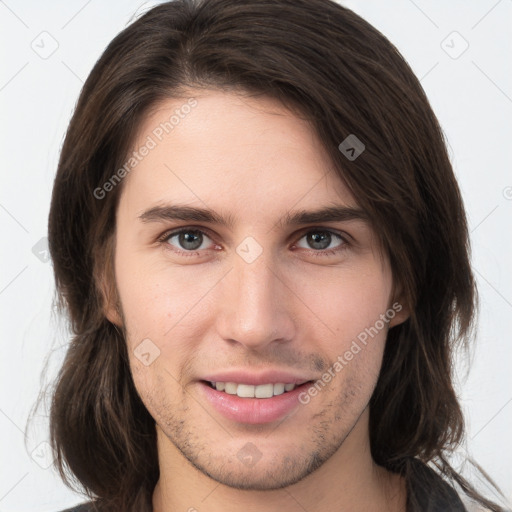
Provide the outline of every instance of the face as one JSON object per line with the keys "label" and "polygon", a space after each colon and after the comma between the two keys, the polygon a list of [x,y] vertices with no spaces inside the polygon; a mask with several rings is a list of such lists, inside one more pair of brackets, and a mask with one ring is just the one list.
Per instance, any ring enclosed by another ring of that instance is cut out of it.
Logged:
{"label": "face", "polygon": [[[334,171],[310,126],[271,99],[252,99],[229,93],[195,91],[196,105],[182,109],[188,99],[164,101],[146,117],[132,149],[145,154],[125,178],[117,212],[115,274],[122,318],[109,310],[109,319],[124,326],[133,379],[138,393],[156,423],[159,435],[179,456],[216,481],[241,489],[275,489],[298,482],[338,453],[356,429],[367,436],[368,404],[380,369],[387,330],[401,320],[400,307],[393,306],[392,278],[387,259],[380,253],[377,238],[351,194]],[[171,131],[161,129],[178,108],[181,115]],[[230,382],[223,391],[214,389],[209,382]]]}

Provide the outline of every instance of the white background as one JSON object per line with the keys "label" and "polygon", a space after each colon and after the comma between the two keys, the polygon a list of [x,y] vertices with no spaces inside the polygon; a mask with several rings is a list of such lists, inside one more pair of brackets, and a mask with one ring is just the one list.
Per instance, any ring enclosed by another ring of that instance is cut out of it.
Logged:
{"label": "white background", "polygon": [[[0,1],[0,42],[2,65],[0,70],[1,154],[0,222],[2,246],[0,272],[1,351],[0,440],[0,512],[27,511],[54,512],[83,500],[63,486],[53,469],[42,469],[49,456],[45,451],[47,433],[43,410],[39,412],[38,421],[27,431],[27,451],[24,444],[27,417],[40,390],[56,373],[69,337],[52,312],[53,282],[51,263],[34,254],[33,247],[45,236],[52,183],[65,130],[85,78],[109,41],[128,24],[134,13],[148,9],[154,2],[82,0],[44,2]],[[466,364],[459,364],[458,377],[460,395],[467,418],[469,451],[503,489],[509,500],[512,496],[512,440],[511,331],[512,303],[511,260],[512,166],[512,0],[444,1],[399,0],[388,2],[362,1],[345,2],[382,32],[399,48],[421,81],[446,134],[452,161],[462,190],[469,216],[473,251],[473,266],[478,280],[481,302],[479,330],[468,377]],[[33,49],[48,51],[58,44],[54,53],[43,60]],[[44,362],[48,361],[48,376],[42,377]]]}

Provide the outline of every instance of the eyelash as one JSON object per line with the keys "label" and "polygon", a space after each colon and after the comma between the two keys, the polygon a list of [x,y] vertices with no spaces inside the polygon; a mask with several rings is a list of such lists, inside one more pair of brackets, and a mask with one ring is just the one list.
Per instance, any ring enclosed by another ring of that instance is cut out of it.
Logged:
{"label": "eyelash", "polygon": [[[212,236],[205,230],[193,227],[186,227],[175,230],[166,232],[158,238],[158,242],[162,244],[165,249],[186,257],[199,256],[204,250],[188,251],[176,248],[167,242],[171,237],[179,235],[183,233],[195,232],[206,236],[214,241]],[[310,233],[329,233],[343,243],[335,248],[331,249],[317,250],[311,249],[307,251],[315,257],[319,257],[332,256],[338,254],[347,249],[350,244],[345,236],[338,232],[325,228],[320,227],[307,230],[299,239],[300,240]]]}

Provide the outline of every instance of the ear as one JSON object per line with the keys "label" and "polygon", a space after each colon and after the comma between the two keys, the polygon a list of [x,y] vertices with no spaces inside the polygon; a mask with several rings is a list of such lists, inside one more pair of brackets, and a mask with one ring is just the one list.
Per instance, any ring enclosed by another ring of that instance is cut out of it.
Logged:
{"label": "ear", "polygon": [[104,315],[110,322],[118,327],[123,328],[123,323],[122,316],[120,311],[117,291],[115,285],[113,273],[109,272],[106,268],[100,277],[98,285],[101,296],[102,307]]}
{"label": "ear", "polygon": [[107,319],[113,324],[120,328],[123,328],[123,323],[121,313],[119,309],[117,301],[115,302],[109,300],[109,302],[105,304],[104,309],[104,313]]}
{"label": "ear", "polygon": [[411,311],[409,305],[409,301],[405,297],[402,287],[399,284],[398,288],[393,291],[391,303],[388,311],[393,311],[394,315],[389,322],[389,328],[399,325],[406,321],[410,316]]}
{"label": "ear", "polygon": [[410,311],[408,307],[403,303],[398,300],[393,302],[393,303],[390,307],[390,311],[394,311],[394,316],[390,319],[389,324],[389,328],[399,325],[406,321],[410,316]]}
{"label": "ear", "polygon": [[[97,253],[96,260],[97,266],[94,273],[95,280],[100,297],[101,307],[106,318],[113,324],[120,328],[123,328],[123,322],[117,290],[115,282],[114,261],[115,252],[114,243],[114,235],[105,244],[103,257]],[[99,268],[99,262],[103,262],[103,266]]]}

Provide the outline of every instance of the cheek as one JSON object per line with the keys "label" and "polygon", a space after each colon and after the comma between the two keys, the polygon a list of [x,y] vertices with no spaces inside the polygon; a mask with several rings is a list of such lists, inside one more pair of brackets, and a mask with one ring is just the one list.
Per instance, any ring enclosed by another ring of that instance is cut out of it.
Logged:
{"label": "cheek", "polygon": [[299,284],[298,292],[308,307],[316,316],[318,327],[334,340],[338,348],[342,348],[367,329],[373,326],[387,310],[391,291],[391,280],[385,269],[381,269],[379,264],[363,268],[347,269],[332,269],[322,275],[316,274],[315,287],[311,287],[311,280],[303,279]]}
{"label": "cheek", "polygon": [[147,337],[154,337],[161,333],[172,320],[175,308],[175,303],[179,298],[177,293],[171,293],[172,288],[169,288],[168,278],[162,268],[158,271],[146,262],[141,255],[129,250],[120,243],[116,254],[123,254],[122,258],[116,256],[116,282],[127,331],[129,332],[129,343],[137,343],[137,340]]}
{"label": "cheek", "polygon": [[[176,345],[182,346],[187,339],[199,340],[200,330],[204,327],[202,322],[204,318],[213,317],[212,308],[208,300],[204,300],[220,277],[210,270],[198,271],[194,265],[174,267],[157,251],[150,255],[141,252],[131,251],[120,243],[118,253],[124,256],[116,259],[116,281],[128,336],[128,343],[132,348],[142,340],[148,338],[154,340],[162,351],[162,355],[169,349],[175,350]],[[179,338],[182,343],[176,343]]]}

